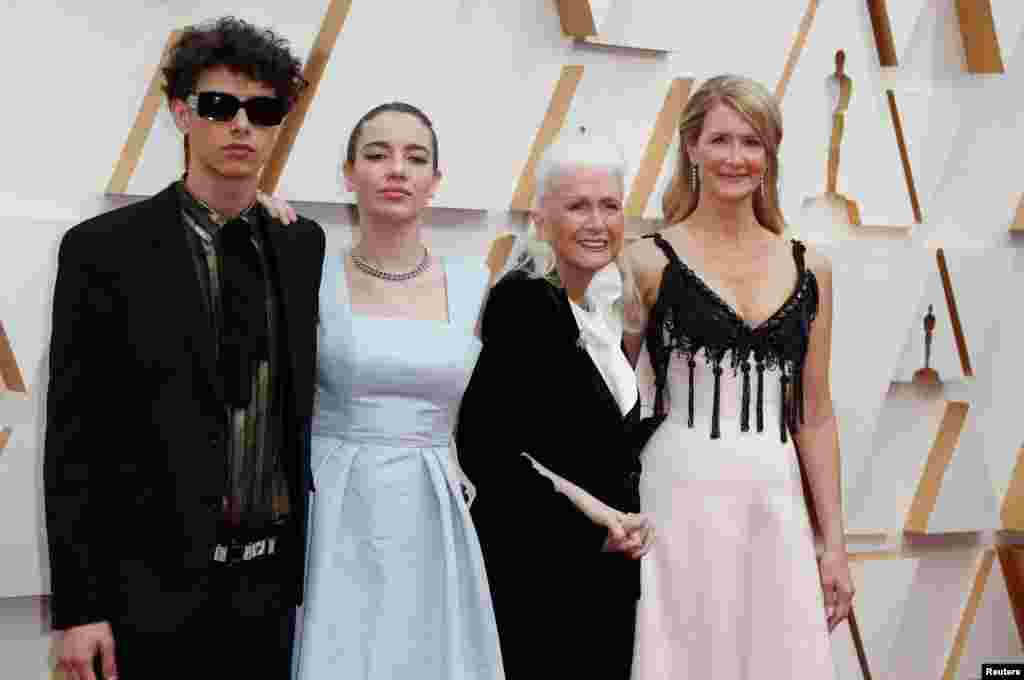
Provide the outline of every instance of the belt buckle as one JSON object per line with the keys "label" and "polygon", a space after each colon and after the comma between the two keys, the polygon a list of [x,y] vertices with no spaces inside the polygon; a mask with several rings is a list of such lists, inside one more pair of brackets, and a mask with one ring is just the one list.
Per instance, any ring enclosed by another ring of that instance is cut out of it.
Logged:
{"label": "belt buckle", "polygon": [[235,537],[227,544],[219,543],[214,547],[213,558],[214,562],[230,567],[234,567],[240,564],[270,557],[277,554],[279,549],[279,535],[273,534],[250,540],[245,540]]}

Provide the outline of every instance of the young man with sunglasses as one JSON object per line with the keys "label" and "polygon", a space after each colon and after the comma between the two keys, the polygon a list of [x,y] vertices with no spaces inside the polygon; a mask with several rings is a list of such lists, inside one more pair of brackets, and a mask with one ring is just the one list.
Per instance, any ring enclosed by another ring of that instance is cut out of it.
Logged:
{"label": "young man with sunglasses", "polygon": [[301,602],[308,492],[311,488],[308,452],[315,364],[317,299],[324,248],[324,231],[306,219],[285,229],[256,203],[258,177],[282,121],[304,86],[299,63],[279,36],[231,17],[186,30],[164,69],[169,109],[186,140],[186,176],[150,199],[99,216],[71,229],[62,240],[54,301],[44,474],[51,570],[53,627],[61,631],[58,665],[76,680],[182,677],[287,679],[296,604]]}

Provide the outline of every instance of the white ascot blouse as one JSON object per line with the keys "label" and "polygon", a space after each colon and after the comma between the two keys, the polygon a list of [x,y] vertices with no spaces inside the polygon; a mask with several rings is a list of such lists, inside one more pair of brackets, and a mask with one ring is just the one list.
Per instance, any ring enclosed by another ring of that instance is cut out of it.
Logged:
{"label": "white ascot blouse", "polygon": [[580,340],[615,398],[623,415],[628,414],[638,399],[638,390],[635,372],[622,351],[621,346],[623,327],[621,318],[614,312],[612,296],[595,295],[588,289],[586,300],[590,310],[586,310],[570,299],[570,305],[580,331]]}

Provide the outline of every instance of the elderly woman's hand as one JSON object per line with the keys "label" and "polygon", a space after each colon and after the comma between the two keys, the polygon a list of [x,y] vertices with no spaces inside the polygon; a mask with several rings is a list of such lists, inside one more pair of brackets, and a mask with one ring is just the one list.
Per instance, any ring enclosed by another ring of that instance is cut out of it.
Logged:
{"label": "elderly woman's hand", "polygon": [[527,454],[523,453],[538,472],[549,479],[556,490],[570,499],[577,508],[596,524],[607,529],[608,535],[602,550],[609,552],[621,552],[633,559],[639,559],[650,549],[654,535],[653,527],[646,515],[620,512],[595,497],[575,484],[550,471]]}
{"label": "elderly woman's hand", "polygon": [[655,534],[654,527],[648,516],[644,514],[623,513],[621,522],[626,534],[622,540],[614,541],[610,537],[604,548],[607,551],[613,551],[622,552],[631,559],[640,559],[648,552],[653,544]]}

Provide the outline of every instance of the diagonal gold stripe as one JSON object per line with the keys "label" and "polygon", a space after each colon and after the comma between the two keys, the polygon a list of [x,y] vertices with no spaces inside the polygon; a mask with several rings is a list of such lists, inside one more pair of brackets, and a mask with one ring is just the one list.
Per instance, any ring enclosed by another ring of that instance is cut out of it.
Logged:
{"label": "diagonal gold stripe", "polygon": [[977,571],[973,586],[963,613],[946,665],[943,680],[956,680],[961,658],[967,642],[970,630],[974,622],[994,561],[994,550],[986,550]]}
{"label": "diagonal gold stripe", "polygon": [[303,76],[309,84],[286,119],[279,132],[274,147],[261,175],[260,188],[267,193],[273,193],[276,188],[320,83],[333,50],[348,15],[352,0],[331,0],[317,36],[303,70]]}
{"label": "diagonal gold stripe", "polygon": [[892,122],[897,140],[898,147],[914,218],[916,225],[924,222],[917,192],[900,114],[898,109],[894,91],[887,89],[887,98]]}
{"label": "diagonal gold stripe", "polygon": [[130,180],[136,168],[157,113],[164,99],[163,87],[164,77],[161,70],[170,52],[182,34],[179,29],[171,32],[165,44],[160,61],[151,79],[132,128],[131,128],[106,189],[107,194],[126,193]]}
{"label": "diagonal gold stripe", "polygon": [[568,65],[563,67],[544,119],[531,147],[526,165],[522,171],[510,206],[511,210],[530,210],[535,188],[533,175],[535,167],[543,151],[555,138],[563,125],[584,70],[583,65]]}
{"label": "diagonal gold stripe", "polygon": [[495,278],[505,265],[507,259],[510,254],[516,238],[516,234],[512,233],[504,233],[495,237],[491,242],[486,259],[486,264],[490,272],[491,278],[491,284],[493,284]]}
{"label": "diagonal gold stripe", "polygon": [[780,102],[784,98],[786,90],[807,41],[819,4],[819,0],[809,0],[808,5],[795,38],[779,81],[776,86],[775,95]]}
{"label": "diagonal gold stripe", "polygon": [[24,393],[28,391],[26,386],[2,322],[0,322],[0,389]]}
{"label": "diagonal gold stripe", "polygon": [[973,370],[972,370],[965,337],[958,310],[953,287],[949,273],[943,249],[939,248],[936,254],[939,269],[951,321],[952,328],[961,362],[963,372],[965,377],[973,377]]}
{"label": "diagonal gold stripe", "polygon": [[998,553],[1017,630],[1022,646],[1024,646],[1024,551],[1018,548],[999,547]]}
{"label": "diagonal gold stripe", "polygon": [[590,1],[586,0],[558,0],[557,5],[563,33],[568,36],[580,39],[597,35],[597,28]]}
{"label": "diagonal gold stripe", "polygon": [[899,66],[895,48],[895,44],[892,33],[891,24],[885,0],[867,0],[880,65],[884,67],[892,67]]}
{"label": "diagonal gold stripe", "polygon": [[634,179],[625,207],[626,217],[642,217],[655,187],[658,177],[661,173],[668,150],[679,123],[693,83],[693,79],[674,78],[664,103],[658,115],[637,173]]}
{"label": "diagonal gold stripe", "polygon": [[905,522],[904,530],[910,532],[927,532],[930,515],[935,507],[944,475],[952,458],[964,426],[969,408],[969,404],[965,402],[948,402],[937,434],[929,455]]}
{"label": "diagonal gold stripe", "polygon": [[1001,521],[1003,529],[1018,530],[1024,530],[1024,446],[1018,452],[1013,472],[1003,502],[1001,510]]}
{"label": "diagonal gold stripe", "polygon": [[995,28],[991,4],[991,0],[957,0],[956,5],[968,70],[972,74],[987,74],[1004,73],[1005,69]]}
{"label": "diagonal gold stripe", "polygon": [[862,226],[859,207],[856,201],[849,198],[845,198],[847,206],[847,213],[848,219],[851,225],[859,227]]}

